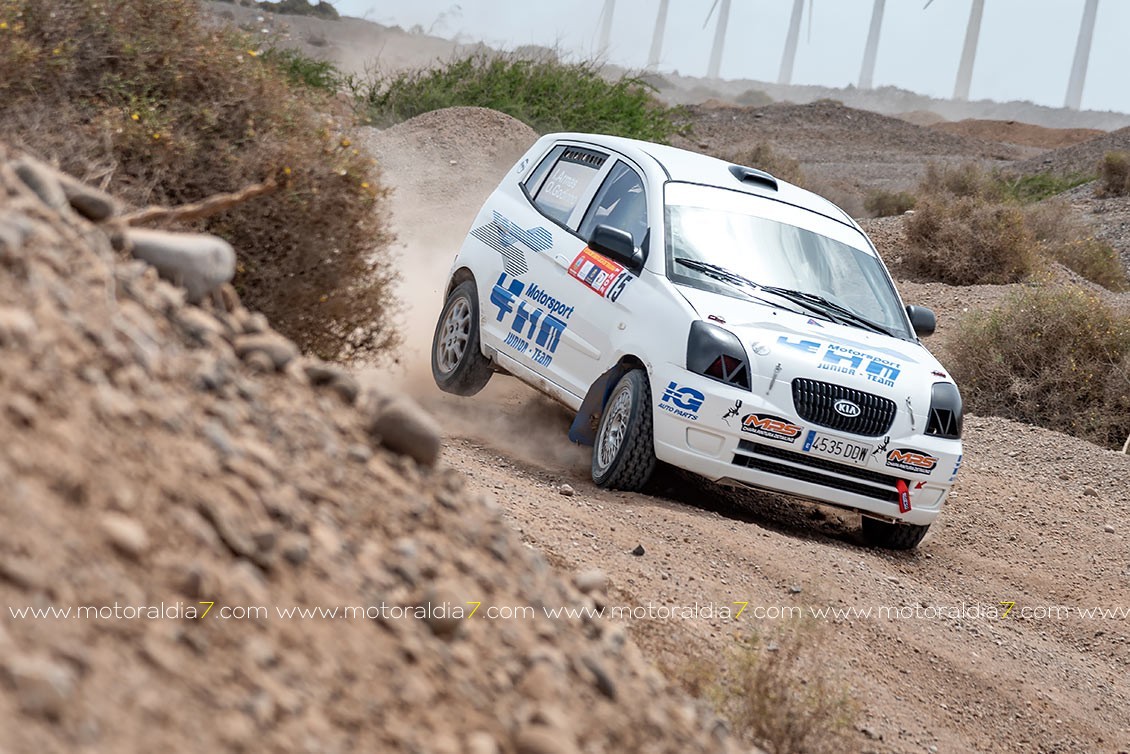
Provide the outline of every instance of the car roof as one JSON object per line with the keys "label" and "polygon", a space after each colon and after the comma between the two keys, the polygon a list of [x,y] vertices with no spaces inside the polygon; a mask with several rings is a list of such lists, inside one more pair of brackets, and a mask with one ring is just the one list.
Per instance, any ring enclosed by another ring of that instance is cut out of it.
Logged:
{"label": "car roof", "polygon": [[[556,133],[545,136],[546,140],[585,142],[615,151],[643,166],[650,162],[659,166],[669,180],[721,187],[787,203],[861,230],[851,217],[836,205],[819,195],[757,170],[755,166],[738,166],[755,168],[753,180],[741,180],[732,169],[734,164],[702,154],[666,145],[621,137],[587,133]],[[771,178],[776,184],[776,188],[767,180],[762,180],[760,176]]]}

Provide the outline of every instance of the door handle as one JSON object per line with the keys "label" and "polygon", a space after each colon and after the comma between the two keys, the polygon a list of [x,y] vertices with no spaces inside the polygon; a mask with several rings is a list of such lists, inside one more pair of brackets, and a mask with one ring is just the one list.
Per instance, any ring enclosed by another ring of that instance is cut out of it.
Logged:
{"label": "door handle", "polygon": [[572,262],[573,261],[563,255],[559,254],[554,257],[554,261],[559,265],[567,269],[569,268]]}

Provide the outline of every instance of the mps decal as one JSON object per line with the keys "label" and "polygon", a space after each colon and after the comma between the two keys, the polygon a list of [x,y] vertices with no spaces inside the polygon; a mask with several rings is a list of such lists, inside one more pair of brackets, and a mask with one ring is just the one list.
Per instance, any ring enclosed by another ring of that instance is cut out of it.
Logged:
{"label": "mps decal", "polygon": [[534,362],[542,366],[549,366],[574,309],[553,297],[535,284],[529,284],[502,273],[490,292],[490,303],[498,308],[496,322],[503,322],[510,314],[514,316],[503,344],[522,355],[529,355]]}
{"label": "mps decal", "polygon": [[742,418],[742,432],[753,434],[765,438],[792,443],[801,435],[804,429],[783,418],[765,414],[755,414],[751,413]]}
{"label": "mps decal", "polygon": [[472,229],[471,235],[500,253],[503,259],[503,266],[506,273],[513,276],[525,274],[529,269],[524,252],[514,244],[521,243],[535,253],[545,252],[553,247],[553,236],[549,230],[539,226],[527,230],[514,223],[498,212],[492,211],[493,218],[491,222]]}
{"label": "mps decal", "polygon": [[629,282],[635,277],[621,265],[586,247],[575,257],[568,270],[569,274],[603,297],[615,302]]}
{"label": "mps decal", "polygon": [[777,343],[808,354],[817,354],[823,352],[817,368],[834,372],[854,375],[859,374],[869,380],[887,386],[893,386],[900,375],[902,368],[901,363],[873,354],[832,343],[825,345],[818,341],[801,339],[795,341],[785,336],[779,336]]}
{"label": "mps decal", "polygon": [[665,390],[658,407],[679,417],[697,421],[699,412],[705,400],[705,394],[693,388],[678,385],[676,381],[671,381]]}
{"label": "mps decal", "polygon": [[922,452],[903,448],[897,448],[890,451],[886,457],[886,466],[905,472],[929,475],[937,465],[938,459]]}

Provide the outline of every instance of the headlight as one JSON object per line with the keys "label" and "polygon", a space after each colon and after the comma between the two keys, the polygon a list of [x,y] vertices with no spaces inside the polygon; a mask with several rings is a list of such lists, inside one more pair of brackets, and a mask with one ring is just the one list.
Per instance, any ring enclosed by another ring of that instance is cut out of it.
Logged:
{"label": "headlight", "polygon": [[729,385],[749,390],[751,385],[750,369],[745,350],[736,335],[729,331],[701,320],[692,323],[687,347],[687,366],[688,370]]}
{"label": "headlight", "polygon": [[933,385],[931,402],[926,429],[926,434],[949,439],[958,439],[962,436],[963,413],[962,399],[956,385],[946,382],[940,382]]}

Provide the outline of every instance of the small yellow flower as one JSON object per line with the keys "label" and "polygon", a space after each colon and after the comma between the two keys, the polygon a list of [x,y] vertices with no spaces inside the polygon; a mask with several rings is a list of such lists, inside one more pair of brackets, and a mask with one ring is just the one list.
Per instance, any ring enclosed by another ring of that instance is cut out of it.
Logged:
{"label": "small yellow flower", "polygon": [[134,112],[131,116],[132,121],[139,121],[140,119],[139,113]]}
{"label": "small yellow flower", "polygon": [[347,138],[342,138],[340,144],[342,148],[347,148],[351,146],[351,141]]}
{"label": "small yellow flower", "polygon": [[283,171],[284,175],[291,175],[292,171],[290,167],[284,167]]}
{"label": "small yellow flower", "polygon": [[259,52],[254,50],[249,50],[248,49],[247,54],[252,57],[257,57],[259,54]]}
{"label": "small yellow flower", "polygon": [[7,23],[5,22],[0,22],[0,30],[6,30],[9,28]]}
{"label": "small yellow flower", "polygon": [[52,50],[54,56],[58,56],[62,54],[62,48],[58,47]]}
{"label": "small yellow flower", "polygon": [[151,137],[155,140],[160,140],[162,134],[158,133],[153,133]]}
{"label": "small yellow flower", "polygon": [[367,182],[362,182],[361,184],[361,188],[366,189],[370,188],[370,184]]}
{"label": "small yellow flower", "polygon": [[322,304],[328,301],[328,296],[323,294],[324,295],[320,296],[319,300]]}

